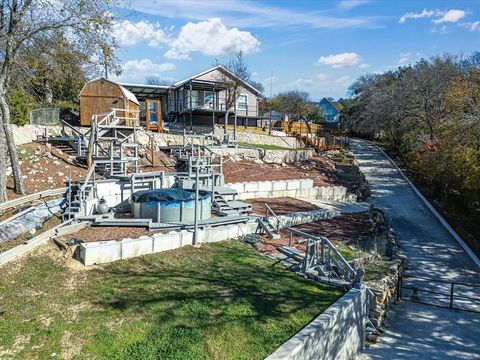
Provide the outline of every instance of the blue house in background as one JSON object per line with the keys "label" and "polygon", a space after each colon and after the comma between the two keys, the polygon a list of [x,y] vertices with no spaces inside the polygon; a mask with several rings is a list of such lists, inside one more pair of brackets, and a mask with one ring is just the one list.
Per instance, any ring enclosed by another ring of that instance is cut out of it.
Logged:
{"label": "blue house in background", "polygon": [[331,101],[326,98],[324,98],[319,102],[318,101],[317,105],[321,110],[328,124],[334,124],[339,122],[340,120],[340,112],[336,106],[334,102]]}

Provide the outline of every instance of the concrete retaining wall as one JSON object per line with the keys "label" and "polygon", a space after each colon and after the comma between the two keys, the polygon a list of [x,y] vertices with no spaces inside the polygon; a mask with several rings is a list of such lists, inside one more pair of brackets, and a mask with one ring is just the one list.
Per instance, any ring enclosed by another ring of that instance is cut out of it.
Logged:
{"label": "concrete retaining wall", "polygon": [[[187,230],[182,231],[174,231],[164,234],[159,233],[151,236],[143,236],[137,239],[132,239],[128,238],[120,241],[114,241],[116,240],[88,243],[80,244],[79,259],[86,265],[106,263],[153,253],[166,251],[180,248],[188,245],[192,245],[193,239],[193,231]],[[257,222],[244,224],[235,224],[200,230],[198,232],[197,239],[198,243],[203,243],[216,242],[238,237],[242,235],[254,233],[257,227]]]}
{"label": "concrete retaining wall", "polygon": [[263,181],[236,183],[230,183],[225,185],[234,189],[238,192],[237,198],[241,200],[256,198],[294,197],[299,198],[304,198],[315,197],[316,193],[316,189],[313,188],[313,180],[309,179],[299,179],[295,180]]}
{"label": "concrete retaining wall", "polygon": [[365,329],[367,314],[367,299],[366,288],[362,289],[352,289],[304,328],[276,350],[276,351],[265,359],[270,360],[279,360],[292,359],[305,360],[309,359],[336,360],[347,360],[354,359],[357,353],[363,348],[365,339]]}
{"label": "concrete retaining wall", "polygon": [[283,197],[306,198],[313,198],[326,201],[336,201],[353,202],[357,200],[355,195],[347,192],[347,188],[342,186],[314,187],[312,179],[297,179],[293,180],[263,181],[252,182],[230,183],[225,185],[238,191],[237,198],[241,200],[256,198],[272,198]]}
{"label": "concrete retaining wall", "polygon": [[[133,239],[127,238],[120,241],[113,240],[80,244],[79,259],[86,265],[90,265],[110,262],[153,253],[171,250],[192,244],[193,240],[193,231],[189,230],[173,231],[167,233],[158,233],[151,236],[143,236],[137,239]],[[216,242],[239,237],[243,235],[255,233],[258,227],[256,220],[245,224],[234,224],[199,230],[197,239],[198,243],[205,243]],[[327,210],[313,210],[315,211],[301,212],[287,215],[279,216],[281,223],[281,228],[283,228],[333,217],[339,214],[337,211]],[[271,218],[273,224],[275,220]]]}

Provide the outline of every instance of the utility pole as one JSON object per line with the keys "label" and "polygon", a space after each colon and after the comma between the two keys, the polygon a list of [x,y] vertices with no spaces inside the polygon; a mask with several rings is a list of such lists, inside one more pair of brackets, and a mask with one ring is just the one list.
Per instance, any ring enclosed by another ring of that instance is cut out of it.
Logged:
{"label": "utility pole", "polygon": [[[194,228],[193,241],[193,245],[197,245],[198,239],[198,226],[199,208],[198,210],[199,204],[198,200],[199,196],[199,162],[197,161],[195,168],[196,169],[195,184],[195,198],[194,219]],[[213,194],[212,192],[212,196],[213,198]]]}
{"label": "utility pole", "polygon": [[270,85],[270,92],[269,96],[270,100],[269,107],[269,135],[271,135],[272,131],[272,88],[273,74],[273,70],[271,70]]}

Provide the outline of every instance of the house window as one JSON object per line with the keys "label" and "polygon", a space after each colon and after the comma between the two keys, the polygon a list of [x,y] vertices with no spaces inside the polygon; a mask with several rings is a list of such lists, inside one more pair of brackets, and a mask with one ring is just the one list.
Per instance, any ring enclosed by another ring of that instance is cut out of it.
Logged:
{"label": "house window", "polygon": [[237,109],[242,110],[246,110],[247,108],[248,96],[243,94],[241,96],[240,94],[237,100]]}
{"label": "house window", "polygon": [[204,94],[204,102],[205,106],[208,106],[213,107],[213,91],[205,91]]}
{"label": "house window", "polygon": [[[190,90],[187,90],[187,108],[190,108],[190,100],[191,102],[192,108],[194,108],[194,109],[199,107],[199,95],[198,90],[192,90],[190,93]],[[190,98],[191,96],[191,100]]]}

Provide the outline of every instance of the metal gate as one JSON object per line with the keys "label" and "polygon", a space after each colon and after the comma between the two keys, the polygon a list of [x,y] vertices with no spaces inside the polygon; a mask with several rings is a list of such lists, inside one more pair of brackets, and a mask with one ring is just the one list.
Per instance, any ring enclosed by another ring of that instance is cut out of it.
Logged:
{"label": "metal gate", "polygon": [[480,312],[480,285],[468,284],[414,276],[402,275],[399,280],[397,298],[403,300],[434,306],[464,311],[475,312]]}

